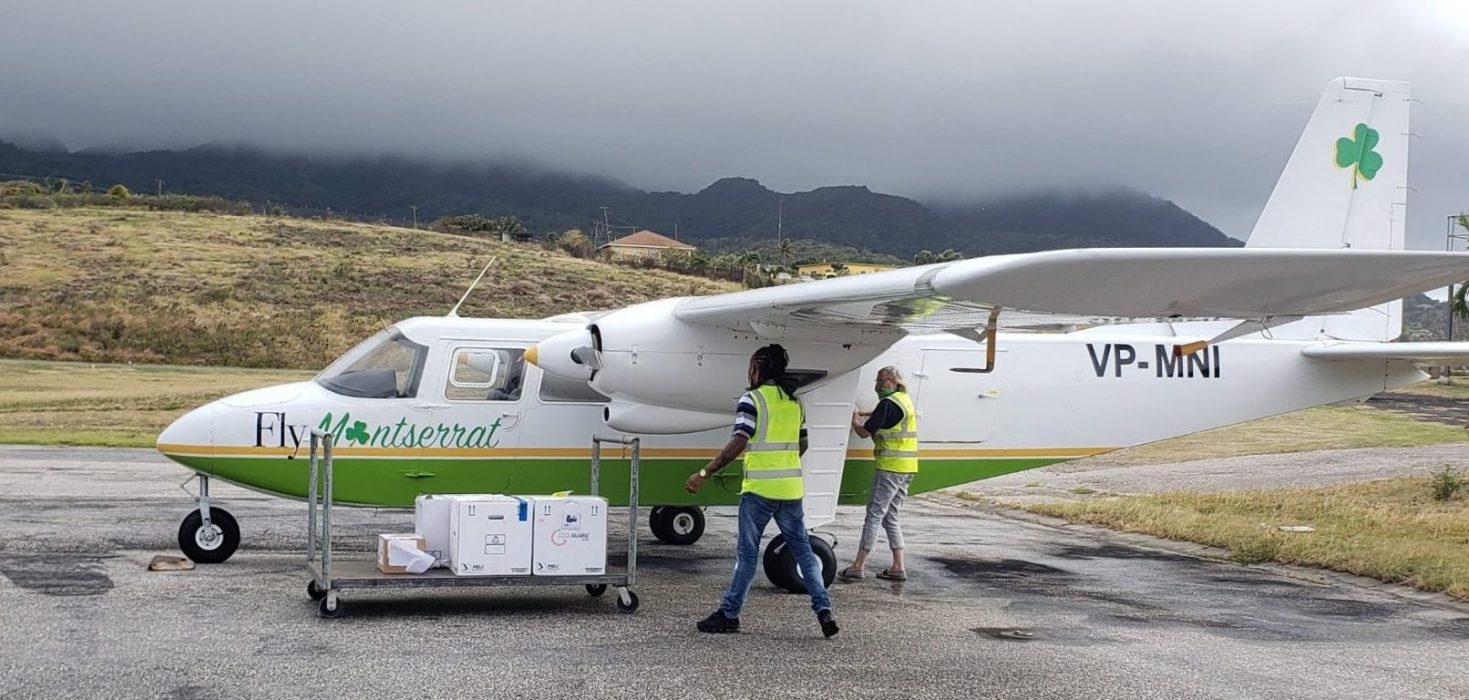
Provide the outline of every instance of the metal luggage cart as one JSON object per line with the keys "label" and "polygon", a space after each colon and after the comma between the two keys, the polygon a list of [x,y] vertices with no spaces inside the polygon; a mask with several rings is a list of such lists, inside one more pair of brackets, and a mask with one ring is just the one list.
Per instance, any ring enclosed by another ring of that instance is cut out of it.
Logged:
{"label": "metal luggage cart", "polygon": [[307,594],[319,603],[319,616],[332,619],[342,613],[339,591],[354,588],[381,589],[510,586],[555,586],[582,585],[591,596],[601,596],[609,586],[616,587],[618,611],[631,614],[639,608],[639,599],[633,588],[636,576],[640,449],[640,438],[594,436],[590,466],[592,495],[600,495],[601,444],[622,444],[630,447],[629,501],[626,566],[621,574],[608,565],[606,575],[580,576],[457,576],[445,569],[434,568],[422,574],[386,574],[379,571],[372,560],[333,561],[332,547],[333,477],[333,436],[314,428],[311,432],[309,462],[307,567],[312,577],[307,586]]}

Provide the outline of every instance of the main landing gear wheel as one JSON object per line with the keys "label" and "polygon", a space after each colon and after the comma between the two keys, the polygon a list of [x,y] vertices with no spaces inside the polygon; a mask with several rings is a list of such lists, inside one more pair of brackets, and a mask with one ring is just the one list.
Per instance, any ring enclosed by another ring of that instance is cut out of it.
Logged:
{"label": "main landing gear wheel", "polygon": [[662,542],[677,545],[692,545],[700,539],[705,529],[705,515],[699,507],[655,507],[650,510],[649,526],[655,536]]}
{"label": "main landing gear wheel", "polygon": [[633,614],[639,609],[639,599],[636,593],[628,588],[619,588],[616,602],[617,608],[620,612],[627,614]]}
{"label": "main landing gear wheel", "polygon": [[[793,593],[807,593],[807,588],[795,558],[786,542],[784,535],[776,535],[767,546],[763,558],[763,567],[768,579],[775,585]],[[830,588],[834,582],[837,570],[837,562],[834,550],[829,542],[822,538],[813,535],[808,537],[811,547],[821,566],[821,574],[825,588]]]}
{"label": "main landing gear wheel", "polygon": [[206,527],[200,510],[195,510],[184,519],[179,529],[178,540],[180,548],[189,559],[197,563],[204,564],[220,563],[228,560],[240,545],[240,530],[235,520],[227,511],[214,507],[210,507],[210,524]]}

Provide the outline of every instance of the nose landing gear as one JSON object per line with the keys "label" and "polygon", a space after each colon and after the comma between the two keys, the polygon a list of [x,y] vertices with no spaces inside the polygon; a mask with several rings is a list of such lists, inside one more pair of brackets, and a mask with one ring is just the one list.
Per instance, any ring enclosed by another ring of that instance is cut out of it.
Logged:
{"label": "nose landing gear", "polygon": [[189,514],[181,523],[178,535],[178,542],[181,550],[192,561],[203,564],[220,563],[229,559],[238,548],[240,541],[240,532],[237,522],[226,510],[211,506],[209,495],[209,476],[199,473],[198,509]]}

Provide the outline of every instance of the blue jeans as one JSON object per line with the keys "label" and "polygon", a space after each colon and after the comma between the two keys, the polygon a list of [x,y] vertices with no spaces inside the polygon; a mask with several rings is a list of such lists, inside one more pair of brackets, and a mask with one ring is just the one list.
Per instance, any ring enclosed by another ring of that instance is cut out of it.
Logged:
{"label": "blue jeans", "polygon": [[736,557],[736,562],[731,581],[720,605],[721,612],[730,619],[738,618],[758,568],[759,545],[765,529],[773,517],[798,563],[812,601],[812,609],[817,612],[831,609],[831,602],[825,588],[821,572],[821,565],[811,548],[804,522],[802,500],[773,500],[751,493],[744,493],[740,499]]}

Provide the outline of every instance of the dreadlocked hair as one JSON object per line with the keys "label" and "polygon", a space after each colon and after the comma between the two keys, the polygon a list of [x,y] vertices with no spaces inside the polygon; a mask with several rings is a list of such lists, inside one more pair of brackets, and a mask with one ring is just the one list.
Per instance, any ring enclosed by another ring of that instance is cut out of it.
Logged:
{"label": "dreadlocked hair", "polygon": [[760,382],[772,382],[786,394],[788,398],[795,399],[794,392],[797,387],[797,378],[786,375],[786,370],[789,363],[789,356],[786,350],[778,343],[759,348],[754,354],[753,358],[759,369]]}

